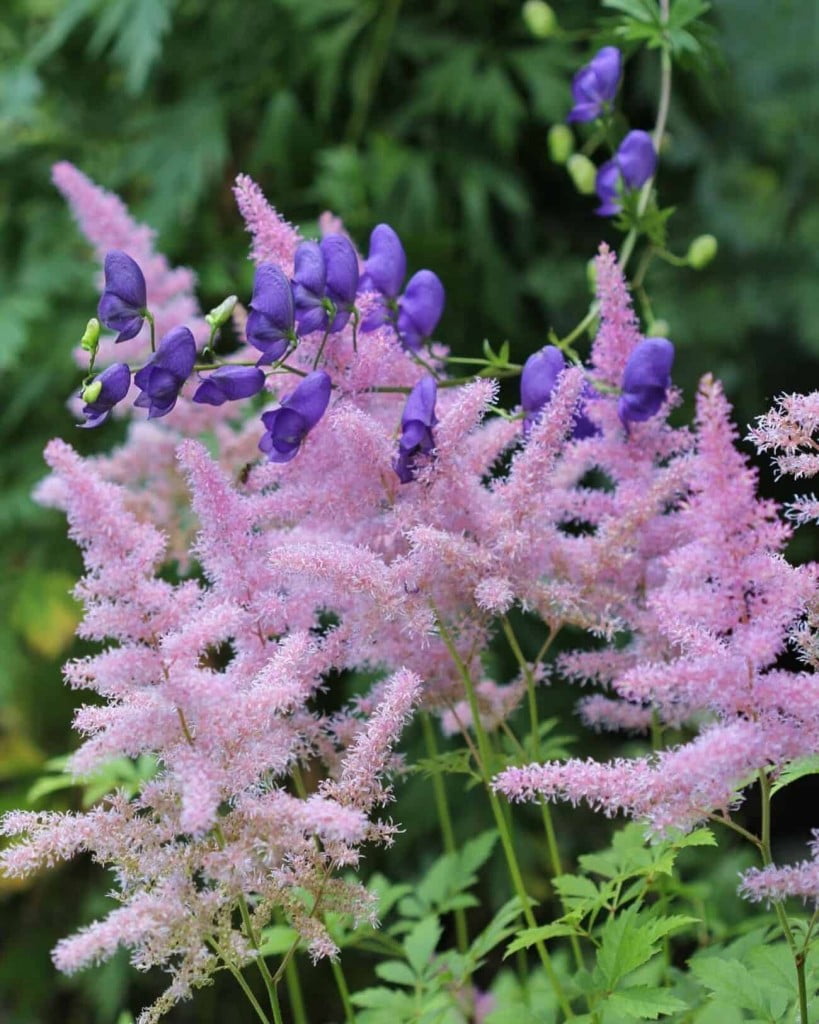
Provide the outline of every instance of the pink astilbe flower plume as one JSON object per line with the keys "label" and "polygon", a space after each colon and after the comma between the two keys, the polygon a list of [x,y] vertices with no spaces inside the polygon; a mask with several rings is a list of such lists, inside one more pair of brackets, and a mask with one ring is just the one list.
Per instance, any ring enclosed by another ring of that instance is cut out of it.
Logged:
{"label": "pink astilbe flower plume", "polygon": [[301,237],[298,231],[279,215],[266,199],[260,187],[248,175],[240,174],[236,179],[233,190],[238,208],[252,237],[251,258],[257,264],[268,262],[278,265],[287,276],[292,276],[294,254]]}

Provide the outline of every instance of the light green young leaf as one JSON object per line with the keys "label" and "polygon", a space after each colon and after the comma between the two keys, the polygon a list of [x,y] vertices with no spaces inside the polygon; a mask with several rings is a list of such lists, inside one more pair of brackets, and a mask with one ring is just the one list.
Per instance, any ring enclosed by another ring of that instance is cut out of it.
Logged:
{"label": "light green young leaf", "polygon": [[518,897],[513,897],[500,908],[486,927],[473,941],[469,950],[469,956],[473,963],[477,963],[497,945],[514,932],[514,923],[521,913],[522,907]]}
{"label": "light green young leaf", "polygon": [[441,926],[437,918],[433,916],[429,916],[416,924],[405,938],[403,945],[407,959],[417,975],[423,975],[428,967],[442,932]]}
{"label": "light green young leaf", "polygon": [[389,960],[378,963],[375,967],[375,972],[378,977],[389,983],[414,987],[418,981],[418,977],[407,963],[397,960]]}
{"label": "light green young leaf", "polygon": [[273,925],[262,930],[261,936],[260,953],[264,957],[284,954],[289,950],[298,936],[297,932],[291,927],[283,925]]}
{"label": "light green young leaf", "polygon": [[504,959],[519,950],[528,948],[537,943],[552,938],[565,937],[577,934],[578,930],[574,925],[567,923],[556,922],[539,927],[526,929],[519,933],[516,939],[508,945],[504,953]]}
{"label": "light green young leaf", "polygon": [[682,1012],[688,1008],[686,1004],[666,989],[648,986],[633,986],[613,992],[606,1001],[606,1005],[622,1015],[628,1020],[641,1019],[656,1020],[661,1015]]}
{"label": "light green young leaf", "polygon": [[771,794],[774,795],[789,785],[807,776],[819,774],[819,754],[797,759],[789,763],[781,772],[771,788]]}

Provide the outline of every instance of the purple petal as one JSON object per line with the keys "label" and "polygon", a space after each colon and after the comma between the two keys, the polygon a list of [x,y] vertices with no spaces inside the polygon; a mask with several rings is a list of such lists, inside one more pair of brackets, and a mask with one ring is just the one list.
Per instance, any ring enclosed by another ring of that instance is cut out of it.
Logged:
{"label": "purple petal", "polygon": [[656,169],[657,157],[650,135],[646,131],[635,130],[628,133],[619,146],[616,157],[624,181],[627,187],[633,189],[639,188],[652,177]]}
{"label": "purple petal", "polygon": [[270,263],[262,263],[256,271],[246,333],[251,344],[264,351],[277,342],[292,336],[294,324],[294,300],[293,291],[289,280],[279,267]]}
{"label": "purple petal", "polygon": [[601,201],[601,205],[594,211],[601,216],[610,216],[620,212],[621,206],[618,191],[618,184],[621,180],[620,169],[614,157],[600,166],[597,173],[595,186],[597,194]]}
{"label": "purple petal", "polygon": [[326,293],[336,306],[349,307],[354,302],[359,280],[358,258],[352,244],[347,237],[341,234],[332,234],[324,237],[320,244],[320,249],[325,261],[326,269]]}
{"label": "purple petal", "polygon": [[125,252],[118,250],[111,250],[106,255],[104,263],[105,291],[115,294],[126,304],[136,311],[145,309],[147,303],[146,282],[143,274],[137,263]]}
{"label": "purple petal", "polygon": [[326,267],[324,257],[319,244],[313,241],[307,241],[301,243],[296,250],[294,258],[294,274],[293,279],[294,285],[300,285],[302,289],[319,299],[324,296],[326,280]]}
{"label": "purple petal", "polygon": [[218,369],[200,384],[193,396],[193,401],[202,404],[220,405],[227,401],[232,401],[250,397],[260,392],[264,388],[265,377],[263,372],[255,367],[223,366]]}
{"label": "purple petal", "polygon": [[563,353],[555,346],[549,345],[527,358],[522,371],[520,384],[521,396],[521,404],[524,410],[530,417],[540,411],[550,398],[558,377],[567,366]]}
{"label": "purple petal", "polygon": [[330,377],[326,372],[319,370],[310,373],[282,403],[282,407],[297,413],[303,418],[307,425],[307,430],[312,429],[320,420],[328,406],[332,387]]}
{"label": "purple petal", "polygon": [[403,294],[399,300],[399,309],[397,321],[397,330],[404,344],[411,349],[417,349],[424,339],[428,338],[435,329],[442,314],[445,301],[445,294],[443,286],[436,274],[428,270],[421,270],[411,277]]}
{"label": "purple petal", "polygon": [[369,253],[359,285],[359,291],[375,290],[392,299],[397,297],[406,274],[406,255],[402,244],[396,232],[388,224],[379,224],[373,230],[370,237]]}
{"label": "purple petal", "polygon": [[196,359],[196,345],[191,331],[185,325],[173,329],[163,337],[152,360],[154,366],[166,369],[174,375],[181,384],[191,375]]}
{"label": "purple petal", "polygon": [[665,338],[646,338],[637,344],[629,357],[623,376],[622,393],[618,403],[618,412],[623,423],[644,421],[656,414],[664,402],[671,380],[670,373],[674,358],[674,345]]}
{"label": "purple petal", "polygon": [[437,385],[434,377],[424,377],[414,386],[408,397],[402,416],[402,428],[411,422],[416,421],[430,428],[437,422],[435,415],[435,406],[437,395]]}
{"label": "purple petal", "polygon": [[590,62],[575,74],[572,85],[572,93],[575,105],[566,120],[579,122],[592,120],[600,115],[605,107],[613,102],[618,88],[622,70],[622,60],[620,52],[616,47],[603,47]]}
{"label": "purple petal", "polygon": [[124,363],[115,363],[107,368],[94,379],[102,386],[95,402],[87,403],[81,412],[86,418],[86,422],[80,426],[86,428],[96,427],[106,420],[113,406],[126,397],[130,387],[131,377],[130,367]]}

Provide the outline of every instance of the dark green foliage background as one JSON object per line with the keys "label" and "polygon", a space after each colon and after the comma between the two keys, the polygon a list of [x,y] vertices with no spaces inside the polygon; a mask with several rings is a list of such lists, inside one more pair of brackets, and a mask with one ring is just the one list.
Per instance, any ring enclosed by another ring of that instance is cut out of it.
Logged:
{"label": "dark green foliage background", "polygon": [[[5,0],[0,18],[0,409],[0,523],[4,617],[0,627],[0,804],[19,807],[43,757],[69,750],[72,696],[59,684],[59,664],[75,647],[44,654],[35,638],[65,612],[61,594],[80,568],[60,517],[33,506],[28,493],[42,473],[42,445],[56,433],[87,451],[111,446],[117,427],[89,434],[76,430],[64,401],[79,381],[70,353],[96,303],[90,254],[49,180],[52,162],[68,158],[101,184],[120,193],[137,216],[155,226],[170,260],[196,268],[205,309],[232,291],[248,296],[252,275],[245,236],[229,188],[239,170],[252,174],[283,214],[307,230],[325,207],[338,212],[363,247],[373,224],[388,220],[406,242],[411,267],[430,266],[445,280],[449,305],[439,334],[457,353],[475,353],[483,339],[510,341],[519,360],[544,343],[549,326],[566,333],[583,315],[589,301],[585,265],[602,238],[618,243],[610,224],[592,215],[593,201],[576,195],[564,171],[547,160],[546,133],[568,111],[570,74],[603,41],[612,14],[590,0],[554,3],[562,32],[541,42],[528,33],[515,0],[278,0],[250,3],[197,0]],[[670,248],[683,253],[692,237],[708,230],[720,240],[718,260],[703,273],[660,266],[647,280],[656,316],[666,319],[679,352],[675,379],[690,394],[700,373],[710,369],[724,380],[741,425],[765,409],[777,391],[815,386],[819,347],[819,196],[819,77],[819,13],[813,0],[717,0],[709,18],[719,58],[698,74],[678,73],[660,182],[662,202],[680,208],[670,225]],[[7,1023],[115,1021],[119,1010],[144,999],[123,959],[78,984],[55,979],[46,952],[58,937],[101,910],[100,872],[82,864],[18,892],[0,889],[0,1019]],[[629,63],[624,100],[633,127],[651,127],[656,101],[657,57],[647,53]],[[192,1011],[182,1007],[173,1020],[230,1019],[232,992],[219,986]],[[417,859],[426,820],[392,862]],[[421,808],[413,786],[405,809]]]}

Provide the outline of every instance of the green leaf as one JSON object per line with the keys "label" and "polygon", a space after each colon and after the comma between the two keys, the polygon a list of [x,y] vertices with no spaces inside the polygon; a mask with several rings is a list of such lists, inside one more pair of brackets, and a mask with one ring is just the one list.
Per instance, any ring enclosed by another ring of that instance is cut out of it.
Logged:
{"label": "green leaf", "polygon": [[526,929],[520,932],[515,940],[508,945],[504,953],[504,959],[519,950],[528,948],[542,941],[553,938],[570,936],[578,933],[578,928],[569,923],[554,922],[540,927]]}
{"label": "green leaf", "polygon": [[591,880],[583,876],[566,874],[554,878],[553,883],[566,910],[584,914],[601,906],[605,900],[605,896]]}
{"label": "green leaf", "polygon": [[675,916],[650,918],[647,913],[633,905],[607,920],[601,931],[601,945],[597,959],[597,968],[607,988],[613,988],[618,981],[651,959],[659,950],[658,942],[666,936],[696,923],[696,919],[679,915]]}
{"label": "green leaf", "polygon": [[[473,874],[479,870],[489,859],[499,838],[498,830],[487,830],[465,843],[459,854],[459,867],[464,873]],[[467,887],[463,884],[462,888]]]}
{"label": "green leaf", "polygon": [[819,755],[813,755],[802,758],[796,759],[785,766],[771,788],[771,794],[774,795],[787,786],[807,776],[819,774]]}
{"label": "green leaf", "polygon": [[756,978],[743,963],[736,959],[718,955],[694,957],[690,963],[691,971],[696,978],[719,998],[750,1011],[758,1016],[766,1017],[770,1009],[769,1001]]}
{"label": "green leaf", "polygon": [[469,950],[469,956],[473,963],[477,963],[490,951],[514,931],[514,923],[523,910],[519,898],[514,896],[500,908],[489,923],[473,941]]}
{"label": "green leaf", "polygon": [[646,986],[633,986],[618,990],[610,995],[606,1001],[606,1006],[610,1007],[628,1019],[644,1019],[655,1020],[661,1015],[682,1012],[688,1008],[686,1003],[670,993],[668,989]]}
{"label": "green leaf", "polygon": [[416,924],[405,938],[403,945],[407,959],[417,975],[423,975],[427,970],[442,932],[441,926],[437,918],[433,916],[429,916]]}
{"label": "green leaf", "polygon": [[283,925],[273,925],[262,930],[261,937],[260,954],[265,957],[284,954],[291,948],[294,942],[298,938],[298,934],[293,928]]}
{"label": "green leaf", "polygon": [[367,1008],[387,1010],[397,1015],[397,1020],[403,1020],[405,1011],[412,1008],[412,1002],[406,993],[382,987],[371,987],[352,994],[350,998],[355,1005]]}
{"label": "green leaf", "polygon": [[407,963],[397,960],[389,960],[376,964],[375,969],[376,975],[383,980],[393,984],[403,985],[414,987],[418,981],[418,976]]}
{"label": "green leaf", "polygon": [[618,10],[640,22],[659,25],[659,7],[648,0],[603,0],[603,6],[612,9]]}

